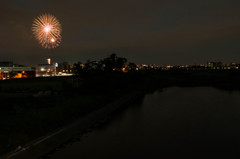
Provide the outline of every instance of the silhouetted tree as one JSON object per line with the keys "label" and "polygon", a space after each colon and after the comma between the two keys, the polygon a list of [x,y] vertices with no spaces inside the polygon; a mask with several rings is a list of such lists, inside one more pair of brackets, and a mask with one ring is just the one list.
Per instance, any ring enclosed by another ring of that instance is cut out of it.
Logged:
{"label": "silhouetted tree", "polygon": [[130,71],[136,71],[137,65],[134,63],[129,63],[128,66],[127,70],[128,69]]}
{"label": "silhouetted tree", "polygon": [[109,72],[115,71],[120,72],[121,70],[125,65],[127,61],[127,59],[125,58],[117,57],[115,53],[111,54],[108,58],[105,58],[105,59],[101,61],[102,65],[103,65],[104,71]]}
{"label": "silhouetted tree", "polygon": [[117,56],[114,52],[113,54],[110,54],[109,57],[102,59],[104,60],[97,61],[93,61],[87,60],[87,61],[84,65],[84,67],[82,67],[83,65],[79,63],[78,64],[74,64],[74,71],[75,75],[79,75],[84,72],[86,73],[93,72],[97,72],[99,73],[104,71],[105,72],[121,72],[123,67],[125,67],[126,63],[127,63],[127,59],[126,58],[118,57]]}
{"label": "silhouetted tree", "polygon": [[126,58],[122,58],[120,57],[116,59],[116,70],[121,71],[122,68],[125,67],[126,63],[127,63],[127,59]]}
{"label": "silhouetted tree", "polygon": [[76,63],[74,63],[73,66],[73,73],[78,76],[83,72],[83,67],[81,65],[83,64],[80,62]]}
{"label": "silhouetted tree", "polygon": [[97,61],[89,61],[91,62],[87,62],[84,67],[84,70],[88,72],[98,72],[99,70],[98,71],[99,66],[97,65],[99,65]]}

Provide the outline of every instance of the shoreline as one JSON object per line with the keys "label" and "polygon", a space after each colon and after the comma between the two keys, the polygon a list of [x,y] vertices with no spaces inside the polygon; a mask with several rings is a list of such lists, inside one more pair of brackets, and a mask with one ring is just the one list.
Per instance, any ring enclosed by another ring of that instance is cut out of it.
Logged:
{"label": "shoreline", "polygon": [[[8,157],[15,158],[21,158],[20,156],[31,150],[32,154],[31,159],[37,154],[43,155],[48,154],[54,151],[54,148],[58,147],[66,142],[76,135],[82,132],[90,127],[100,120],[106,118],[110,114],[117,112],[118,109],[119,108],[123,108],[122,106],[140,96],[157,90],[161,91],[161,89],[174,86],[179,87],[201,87],[205,86],[209,87],[213,87],[224,90],[240,90],[240,85],[237,80],[240,79],[240,74],[238,77],[234,74],[228,77],[226,74],[205,74],[203,77],[202,74],[193,74],[189,73],[177,74],[154,74],[150,77],[146,77],[147,74],[140,75],[136,76],[115,76],[106,81],[102,76],[95,78],[89,78],[91,77],[85,79],[85,85],[72,89],[67,90],[64,86],[64,90],[68,92],[73,92],[74,99],[78,99],[82,94],[81,92],[87,92],[88,96],[99,94],[106,90],[110,92],[115,91],[116,95],[122,94],[119,96],[115,96],[118,98],[105,98],[108,100],[113,102],[108,102],[110,104],[104,104],[100,102],[102,106],[95,109],[89,112],[83,116],[80,115],[74,120],[64,126],[52,129],[51,133],[45,133],[42,137],[32,140],[21,147],[27,149],[19,152],[15,156],[11,156],[14,152],[14,150],[9,152],[2,157],[0,159],[3,159]],[[46,123],[50,127],[53,125]],[[119,105],[120,104],[123,100],[125,102]],[[62,85],[64,84],[64,80],[59,83],[63,82]],[[46,148],[45,144],[50,148]],[[94,98],[92,98],[92,101],[95,101]],[[79,89],[82,91],[78,93]],[[137,83],[134,82],[138,79]],[[92,94],[93,91],[96,94]],[[131,92],[126,94],[125,92]],[[117,106],[118,108],[116,108],[113,106]],[[104,89],[107,87],[109,89]],[[48,141],[52,140],[52,142]],[[26,158],[28,157],[21,157]]]}
{"label": "shoreline", "polygon": [[56,130],[56,131],[44,136],[34,140],[23,146],[22,147],[18,152],[13,151],[6,154],[0,157],[0,159],[24,159],[29,158],[34,159],[45,158],[63,144],[67,142],[76,136],[82,133],[95,124],[105,119],[110,115],[116,112],[121,109],[125,108],[128,104],[136,100],[145,95],[148,91],[142,91],[137,91],[129,93],[123,96],[111,103],[110,103],[103,107],[79,119],[73,123],[60,129]]}
{"label": "shoreline", "polygon": [[[100,124],[104,121],[108,119],[108,117],[127,107],[130,103],[135,101],[140,98],[142,99],[143,96],[148,93],[170,87],[192,87],[192,85],[172,85],[170,86],[166,86],[159,88],[155,89],[151,89],[151,87],[146,87],[143,89],[139,89],[122,96],[111,103],[107,104],[99,109],[92,112],[80,118],[74,122],[61,128],[54,131],[31,141],[27,144],[23,145],[20,151],[16,152],[12,151],[0,157],[0,159],[28,159],[26,158],[36,159],[43,158],[41,159],[49,158],[49,156],[63,147],[67,146],[68,143],[72,142],[72,140],[79,140],[79,136],[83,135],[89,131],[92,126]],[[216,86],[200,85],[195,85],[195,87],[213,87],[218,89],[227,90],[227,89],[220,88]],[[239,89],[233,89],[236,91],[240,91]]]}

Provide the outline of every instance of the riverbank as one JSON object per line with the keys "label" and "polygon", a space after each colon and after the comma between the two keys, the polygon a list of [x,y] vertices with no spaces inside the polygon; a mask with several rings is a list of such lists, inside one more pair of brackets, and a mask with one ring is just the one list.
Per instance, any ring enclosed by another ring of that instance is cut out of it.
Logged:
{"label": "riverbank", "polygon": [[162,89],[162,92],[156,91],[153,93],[145,95],[143,101],[133,106],[127,108],[120,113],[116,114],[104,124],[94,129],[86,135],[82,136],[79,141],[75,142],[55,153],[51,157],[51,159],[63,159],[67,158],[72,159],[90,159],[88,158],[99,159],[146,158],[154,158],[159,155],[159,148],[168,152],[172,151],[181,152],[180,156],[189,156],[186,158],[194,158],[190,153],[202,150],[209,150],[213,151],[221,149],[232,149],[231,151],[238,149],[240,126],[239,128],[240,115],[239,117],[240,91],[235,91],[231,92],[210,87],[170,87]]}
{"label": "riverbank", "polygon": [[81,78],[79,77],[66,77],[62,78],[58,77],[48,78],[26,79],[4,81],[0,81],[0,99],[1,103],[0,108],[0,155],[1,155],[14,150],[20,145],[24,145],[29,142],[64,126],[72,123],[81,117],[85,116],[90,113],[99,109],[104,106],[133,91],[139,84],[132,80],[127,78],[126,74],[112,74],[108,75],[101,75]]}
{"label": "riverbank", "polygon": [[[21,145],[29,145],[29,141],[45,142],[44,137],[48,139],[54,134],[60,134],[64,130],[66,125],[70,125],[80,118],[86,117],[89,114],[101,109],[110,104],[127,96],[138,92],[142,94],[166,87],[175,86],[193,87],[198,86],[212,86],[220,89],[235,90],[240,90],[240,73],[235,71],[231,72],[225,72],[217,71],[213,72],[203,71],[179,71],[157,71],[155,72],[147,72],[112,74],[92,74],[82,77],[55,78],[2,81],[0,83],[1,102],[0,123],[2,127],[0,133],[0,154],[15,150],[18,146],[27,147]],[[60,144],[56,138],[56,145]],[[53,148],[57,146],[48,144]],[[40,138],[40,136],[45,136]]]}
{"label": "riverbank", "polygon": [[58,149],[72,140],[76,136],[82,133],[92,126],[97,124],[102,121],[106,119],[106,117],[130,104],[128,103],[134,102],[140,98],[140,100],[145,93],[140,91],[135,91],[137,92],[132,92],[123,96],[112,103],[109,104],[91,113],[80,119],[68,126],[60,129],[47,135],[42,137],[27,144],[23,146],[19,152],[12,152],[8,154],[1,157],[1,158],[5,159],[6,158],[21,159],[25,159],[29,158],[33,159],[44,158],[48,158],[53,152],[58,150]]}

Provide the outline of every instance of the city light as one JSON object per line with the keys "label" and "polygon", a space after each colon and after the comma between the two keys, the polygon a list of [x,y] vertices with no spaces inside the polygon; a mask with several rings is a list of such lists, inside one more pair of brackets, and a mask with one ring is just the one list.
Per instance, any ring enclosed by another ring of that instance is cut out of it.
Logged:
{"label": "city light", "polygon": [[51,63],[51,59],[49,57],[47,60],[48,65],[52,64]]}

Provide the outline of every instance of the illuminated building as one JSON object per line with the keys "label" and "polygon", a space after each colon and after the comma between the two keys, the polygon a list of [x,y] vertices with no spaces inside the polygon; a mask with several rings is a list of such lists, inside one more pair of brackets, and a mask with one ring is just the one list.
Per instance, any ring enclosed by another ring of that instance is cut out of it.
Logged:
{"label": "illuminated building", "polygon": [[19,78],[34,78],[35,76],[35,71],[32,67],[28,67],[20,65],[13,64],[13,62],[0,62],[0,80],[10,79]]}
{"label": "illuminated building", "polygon": [[[69,76],[73,75],[74,66],[69,64],[68,62],[61,62],[63,63],[58,63],[58,67],[56,68],[57,76]],[[84,65],[80,64],[81,67],[84,67],[82,66]]]}
{"label": "illuminated building", "polygon": [[224,69],[223,64],[222,62],[207,62],[207,66],[208,68],[216,70],[217,68],[217,70],[222,69]]}
{"label": "illuminated building", "polygon": [[36,77],[48,77],[55,76],[56,74],[56,64],[39,64],[36,68]]}

